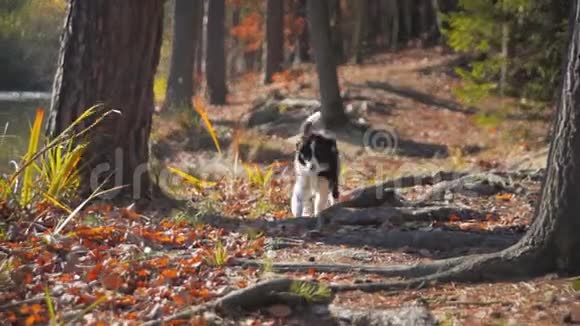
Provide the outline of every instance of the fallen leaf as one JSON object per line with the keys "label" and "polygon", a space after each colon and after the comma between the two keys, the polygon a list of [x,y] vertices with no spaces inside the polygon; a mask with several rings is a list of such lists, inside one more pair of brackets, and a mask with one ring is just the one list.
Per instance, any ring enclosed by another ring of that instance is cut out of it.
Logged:
{"label": "fallen leaf", "polygon": [[504,193],[502,194],[496,195],[496,199],[499,200],[508,201],[512,199],[512,194],[508,193]]}
{"label": "fallen leaf", "polygon": [[123,284],[124,280],[120,274],[115,272],[111,272],[113,273],[107,273],[101,277],[101,282],[106,289],[111,290],[116,290],[120,288]]}

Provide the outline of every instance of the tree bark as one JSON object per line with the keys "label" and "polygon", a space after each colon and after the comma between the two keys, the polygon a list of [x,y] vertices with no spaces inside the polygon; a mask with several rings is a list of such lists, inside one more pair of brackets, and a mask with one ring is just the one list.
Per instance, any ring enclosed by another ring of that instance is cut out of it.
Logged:
{"label": "tree bark", "polygon": [[195,48],[197,44],[197,29],[198,23],[197,18],[201,8],[201,4],[200,0],[175,0],[172,50],[169,74],[164,108],[176,108],[180,107],[191,109],[191,100],[193,93],[194,82],[193,78],[194,72]]}
{"label": "tree bark", "polygon": [[328,9],[328,5],[327,1],[319,0],[307,0],[307,13],[309,30],[312,41],[320,91],[322,119],[323,124],[328,128],[333,129],[337,129],[345,125],[348,121],[340,94],[338,81],[336,60],[333,53],[333,47],[331,42]]}
{"label": "tree bark", "polygon": [[266,85],[270,83],[274,74],[282,70],[282,65],[284,57],[284,0],[267,0],[266,19],[266,36],[265,49],[264,53],[265,57],[264,61],[265,65],[263,81]]}
{"label": "tree bark", "polygon": [[95,190],[99,182],[112,173],[109,185],[114,182],[115,186],[128,185],[124,192],[133,190],[133,199],[143,198],[151,183],[146,169],[149,157],[148,143],[154,106],[153,87],[154,76],[159,59],[163,25],[163,0],[142,1],[138,0],[115,1],[111,0],[70,0],[62,36],[58,66],[54,82],[48,136],[53,137],[62,132],[88,108],[102,102],[106,108],[120,111],[120,115],[112,115],[101,123],[92,133],[81,173],[87,191]]}
{"label": "tree bark", "polygon": [[210,0],[208,3],[207,39],[206,74],[207,85],[211,104],[218,105],[226,104],[227,89],[225,77],[226,73],[225,46],[225,0]]}
{"label": "tree bark", "polygon": [[570,21],[570,38],[566,70],[564,72],[564,81],[560,97],[559,110],[553,128],[553,134],[548,159],[547,170],[541,198],[535,219],[523,241],[525,245],[537,247],[544,252],[544,259],[537,261],[537,269],[548,270],[553,269],[565,272],[580,272],[580,239],[578,235],[580,231],[580,220],[577,215],[580,210],[580,202],[577,197],[580,192],[580,8],[578,1],[574,1]]}

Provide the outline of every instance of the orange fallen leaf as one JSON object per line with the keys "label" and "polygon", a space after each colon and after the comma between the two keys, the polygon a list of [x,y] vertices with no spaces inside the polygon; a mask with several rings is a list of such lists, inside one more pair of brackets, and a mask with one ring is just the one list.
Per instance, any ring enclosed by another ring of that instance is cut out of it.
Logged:
{"label": "orange fallen leaf", "polygon": [[461,218],[455,214],[453,214],[449,217],[450,221],[454,221],[454,222],[462,220],[461,219]]}
{"label": "orange fallen leaf", "polygon": [[123,284],[124,280],[120,274],[115,272],[111,272],[113,273],[107,273],[101,277],[101,282],[106,289],[111,290],[116,290],[120,288]]}
{"label": "orange fallen leaf", "polygon": [[164,277],[173,279],[178,277],[178,271],[174,269],[167,269],[162,271],[162,274]]}
{"label": "orange fallen leaf", "polygon": [[496,199],[499,200],[501,200],[508,201],[512,199],[512,194],[508,193],[504,193],[502,194],[496,195]]}

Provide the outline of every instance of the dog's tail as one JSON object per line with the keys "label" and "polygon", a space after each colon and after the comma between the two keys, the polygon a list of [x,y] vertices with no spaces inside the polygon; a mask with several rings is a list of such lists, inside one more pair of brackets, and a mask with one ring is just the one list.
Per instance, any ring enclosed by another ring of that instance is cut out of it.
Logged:
{"label": "dog's tail", "polygon": [[321,119],[321,113],[322,112],[318,111],[309,116],[304,122],[301,127],[301,134],[305,136],[311,133],[314,126],[314,125],[319,124],[319,123]]}

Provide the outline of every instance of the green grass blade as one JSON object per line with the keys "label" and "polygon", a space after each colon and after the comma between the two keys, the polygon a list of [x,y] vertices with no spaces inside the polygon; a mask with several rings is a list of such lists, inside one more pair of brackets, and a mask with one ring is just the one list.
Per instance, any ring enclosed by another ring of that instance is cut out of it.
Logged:
{"label": "green grass blade", "polygon": [[[32,127],[28,147],[27,152],[25,156],[25,162],[30,162],[34,160],[34,156],[37,151],[41,132],[44,115],[44,111],[42,108],[38,108],[36,111],[35,121]],[[21,205],[26,206],[30,201],[33,195],[32,188],[33,190],[33,175],[34,170],[30,164],[24,168],[24,174],[22,182],[21,195]]]}

